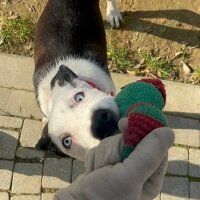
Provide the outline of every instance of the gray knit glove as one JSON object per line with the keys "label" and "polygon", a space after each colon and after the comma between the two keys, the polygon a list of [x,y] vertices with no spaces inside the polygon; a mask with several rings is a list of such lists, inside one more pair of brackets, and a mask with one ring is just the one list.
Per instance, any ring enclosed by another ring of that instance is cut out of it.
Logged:
{"label": "gray knit glove", "polygon": [[86,172],[82,175],[66,189],[61,189],[55,196],[54,200],[109,200],[113,199],[118,200],[151,200],[155,198],[161,190],[167,167],[168,150],[172,145],[174,141],[174,134],[172,130],[168,128],[160,128],[155,130],[145,137],[136,147],[129,157],[122,162],[121,160],[122,142],[122,136],[121,134],[104,139],[98,146],[90,150],[86,156]]}

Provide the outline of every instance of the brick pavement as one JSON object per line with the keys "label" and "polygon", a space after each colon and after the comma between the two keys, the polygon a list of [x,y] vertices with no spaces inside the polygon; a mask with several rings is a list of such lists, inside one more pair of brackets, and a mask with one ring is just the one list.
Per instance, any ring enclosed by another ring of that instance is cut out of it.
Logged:
{"label": "brick pavement", "polygon": [[[66,187],[73,181],[84,171],[84,163],[73,159],[69,157],[61,158],[59,156],[36,150],[33,148],[40,136],[42,131],[41,114],[35,101],[31,77],[33,72],[33,60],[29,58],[6,55],[0,55],[0,200],[52,200],[54,194],[59,188]],[[169,96],[169,104],[166,109],[168,119],[170,127],[174,128],[176,137],[174,146],[169,150],[169,164],[165,181],[161,193],[155,200],[195,200],[200,199],[200,127],[199,116],[200,110],[195,107],[186,108],[186,103],[183,107],[184,112],[182,113],[177,103],[173,104],[172,95],[177,91],[173,91]],[[118,88],[134,79],[129,77],[113,74],[114,79]],[[190,87],[183,84],[170,83],[166,82],[168,91],[179,89],[188,92]],[[196,98],[200,99],[198,95],[196,86],[190,86],[191,92],[197,94]],[[8,72],[11,79],[9,82],[6,76]],[[26,77],[21,75],[26,73]],[[195,103],[198,99],[193,99]],[[173,116],[170,114],[174,110]]]}

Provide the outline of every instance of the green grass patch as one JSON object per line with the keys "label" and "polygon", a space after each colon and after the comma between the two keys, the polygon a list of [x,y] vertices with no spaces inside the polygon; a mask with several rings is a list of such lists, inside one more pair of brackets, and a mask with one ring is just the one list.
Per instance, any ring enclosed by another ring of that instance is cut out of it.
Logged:
{"label": "green grass patch", "polygon": [[29,19],[25,19],[20,18],[16,19],[6,19],[3,24],[2,30],[0,32],[0,37],[3,41],[3,44],[6,49],[8,49],[13,46],[15,45],[19,45],[24,44],[33,37],[33,31],[31,27],[31,24]]}
{"label": "green grass patch", "polygon": [[144,60],[144,63],[147,68],[148,69],[150,73],[154,74],[154,75],[164,79],[166,79],[170,78],[171,74],[173,70],[172,64],[164,57],[158,56],[153,53],[149,51],[143,51],[139,53]]}
{"label": "green grass patch", "polygon": [[119,47],[118,43],[113,31],[109,31],[108,33],[107,31],[108,37],[108,46],[107,51],[108,59],[112,66],[124,72],[128,72],[126,71],[132,68],[134,63],[133,62],[132,53],[129,47]]}
{"label": "green grass patch", "polygon": [[108,54],[107,52],[108,58],[112,63],[113,64],[119,69],[123,71],[125,71],[131,68],[132,66],[133,68],[133,62],[130,56],[130,51],[128,49],[124,48],[117,48],[112,47],[108,48]]}

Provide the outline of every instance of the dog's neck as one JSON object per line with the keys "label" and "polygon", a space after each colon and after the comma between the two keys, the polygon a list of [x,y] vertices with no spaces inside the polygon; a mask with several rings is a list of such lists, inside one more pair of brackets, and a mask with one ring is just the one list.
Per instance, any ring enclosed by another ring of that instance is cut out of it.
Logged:
{"label": "dog's neck", "polygon": [[45,67],[43,71],[40,71],[40,74],[38,78],[38,84],[37,99],[40,105],[40,107],[44,115],[48,118],[49,113],[49,109],[50,111],[52,106],[51,91],[51,81],[59,70],[59,66],[63,64],[70,68],[80,79],[84,80],[97,88],[98,89],[104,92],[113,96],[116,94],[116,90],[112,80],[108,74],[102,70],[101,69],[96,63],[89,60],[78,58],[66,58],[68,59],[59,60],[57,61],[55,66],[47,68]]}

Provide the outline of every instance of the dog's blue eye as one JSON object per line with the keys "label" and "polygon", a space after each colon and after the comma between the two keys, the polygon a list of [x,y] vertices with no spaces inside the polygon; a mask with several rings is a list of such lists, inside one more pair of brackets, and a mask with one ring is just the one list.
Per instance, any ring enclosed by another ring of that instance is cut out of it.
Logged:
{"label": "dog's blue eye", "polygon": [[72,144],[72,139],[69,135],[68,137],[63,138],[62,143],[65,148],[70,148],[70,147]]}
{"label": "dog's blue eye", "polygon": [[75,100],[77,103],[81,103],[79,102],[83,101],[84,97],[84,93],[82,92],[78,93],[75,95]]}

